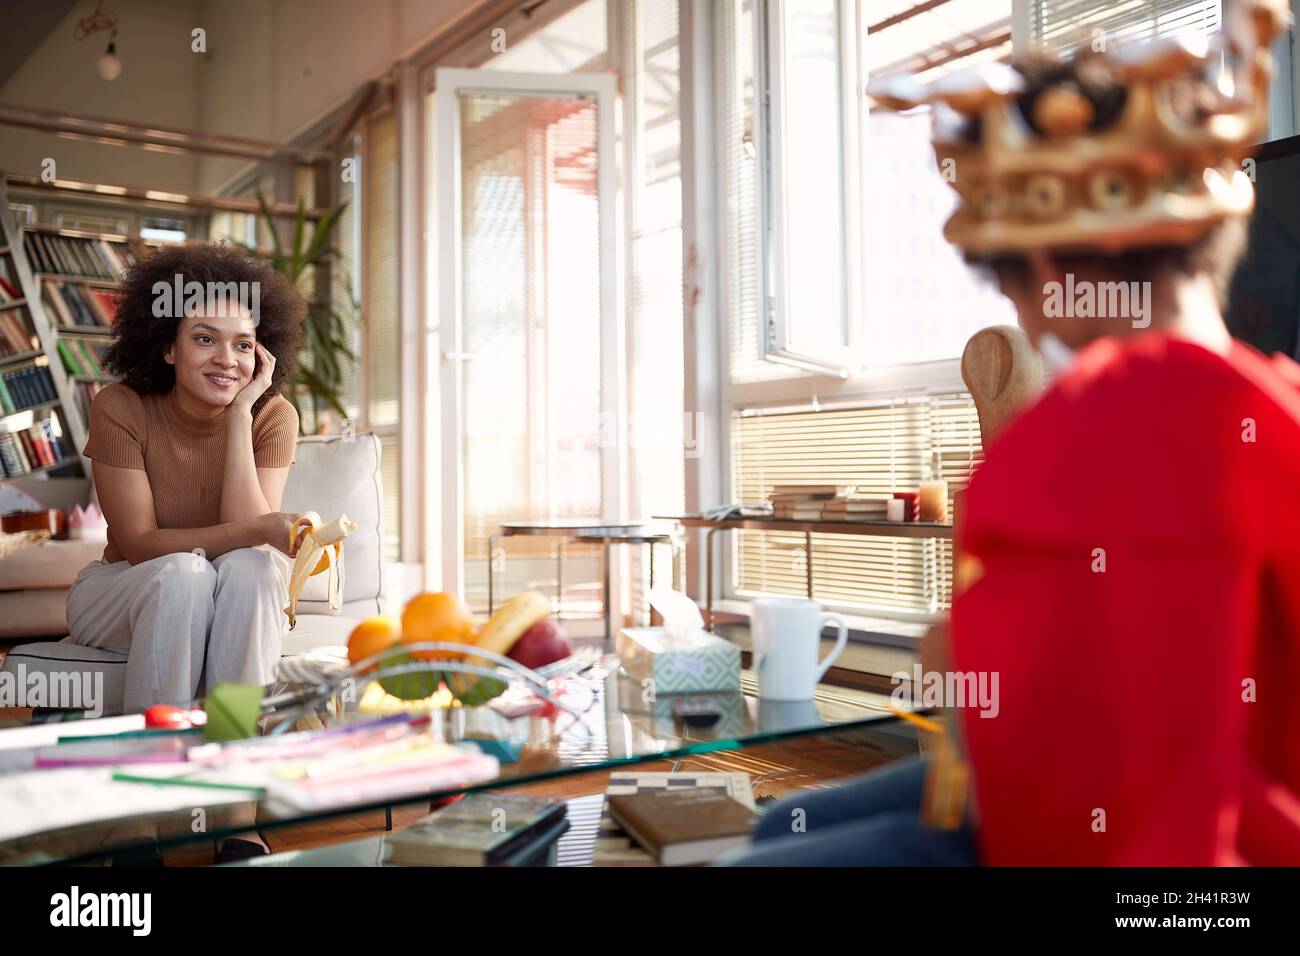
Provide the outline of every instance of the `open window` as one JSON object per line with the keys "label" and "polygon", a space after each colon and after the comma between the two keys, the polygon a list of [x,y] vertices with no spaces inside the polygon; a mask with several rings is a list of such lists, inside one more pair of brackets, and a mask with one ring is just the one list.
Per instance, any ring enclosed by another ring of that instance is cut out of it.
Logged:
{"label": "open window", "polygon": [[857,183],[861,160],[859,142],[861,105],[857,5],[856,0],[756,0],[758,105],[756,145],[761,161],[760,206],[765,255],[762,272],[763,358],[771,361],[844,377],[861,366],[860,241],[861,232]]}

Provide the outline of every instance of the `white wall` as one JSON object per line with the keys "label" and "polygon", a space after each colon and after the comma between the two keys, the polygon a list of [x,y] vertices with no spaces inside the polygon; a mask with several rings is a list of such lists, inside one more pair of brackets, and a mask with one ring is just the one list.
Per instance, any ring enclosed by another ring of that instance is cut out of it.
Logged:
{"label": "white wall", "polygon": [[[462,12],[478,5],[476,0],[202,0],[202,24],[208,31],[210,57],[204,71],[197,125],[206,131],[285,141],[312,125],[348,98],[359,85],[381,75],[399,59]],[[199,163],[199,191],[213,191],[245,166],[240,162],[205,156]]]}
{"label": "white wall", "polygon": [[[95,66],[109,39],[105,32],[81,42],[73,39],[75,23],[94,9],[88,0],[75,7],[0,89],[0,103],[62,110],[78,114],[276,141],[287,141],[343,103],[363,83],[378,76],[459,15],[479,5],[480,0],[113,0],[111,7],[119,16],[118,52],[125,68],[116,82],[100,79]],[[241,161],[205,156],[177,157],[130,147],[114,147],[5,128],[0,130],[0,168],[39,174],[42,159],[53,155],[61,178],[212,192],[247,166]],[[207,54],[191,52],[191,31],[198,26],[206,30]]]}
{"label": "white wall", "polygon": [[[82,42],[73,39],[75,24],[94,9],[90,3],[78,3],[0,89],[0,104],[63,110],[85,115],[187,128],[193,128],[198,111],[201,57],[190,50],[190,32],[195,26],[199,0],[113,0],[112,9],[119,15],[118,52],[124,71],[113,83],[100,78],[96,63],[107,47],[108,33],[98,33]],[[59,138],[47,134],[0,128],[0,169],[39,175],[43,158],[54,157],[59,178],[193,190],[198,169],[196,158]]]}

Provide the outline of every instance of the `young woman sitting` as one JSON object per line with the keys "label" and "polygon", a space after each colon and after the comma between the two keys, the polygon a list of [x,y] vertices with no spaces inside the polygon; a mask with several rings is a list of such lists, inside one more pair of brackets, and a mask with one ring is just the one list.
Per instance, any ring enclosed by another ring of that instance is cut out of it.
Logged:
{"label": "young woman sitting", "polygon": [[104,555],[81,571],[68,597],[68,619],[72,638],[80,644],[128,651],[124,709],[133,713],[156,703],[187,705],[222,681],[262,684],[272,682],[285,628],[292,514],[280,512],[281,497],[295,450],[299,419],[293,405],[277,393],[291,372],[301,341],[305,303],[288,282],[265,263],[231,246],[194,242],[160,249],[128,273],[105,366],[122,380],[99,391],[92,404],[86,448],[109,534]]}

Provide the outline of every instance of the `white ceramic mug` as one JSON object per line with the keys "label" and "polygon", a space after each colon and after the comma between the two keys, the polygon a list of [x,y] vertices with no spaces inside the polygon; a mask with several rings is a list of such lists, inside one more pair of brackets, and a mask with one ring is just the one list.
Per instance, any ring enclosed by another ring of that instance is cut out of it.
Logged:
{"label": "white ceramic mug", "polygon": [[[838,614],[824,613],[817,602],[800,598],[761,597],[751,600],[751,620],[753,647],[760,699],[779,701],[807,701],[813,699],[817,683],[846,646],[848,633],[846,625]],[[835,623],[839,629],[836,645],[824,659],[818,660],[821,633],[827,622]]]}

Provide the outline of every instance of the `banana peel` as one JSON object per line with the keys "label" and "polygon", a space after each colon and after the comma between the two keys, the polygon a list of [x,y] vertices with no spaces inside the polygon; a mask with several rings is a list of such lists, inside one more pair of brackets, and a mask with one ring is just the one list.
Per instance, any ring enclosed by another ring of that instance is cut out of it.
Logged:
{"label": "banana peel", "polygon": [[317,512],[306,512],[295,521],[290,530],[290,551],[302,534],[289,582],[289,605],[285,610],[291,629],[296,625],[296,609],[301,593],[309,578],[321,573],[327,573],[327,591],[330,607],[335,613],[341,609],[344,580],[343,540],[358,527],[344,514],[327,524],[323,524]]}

